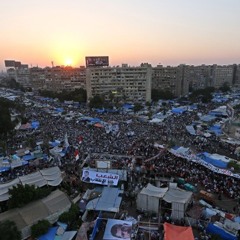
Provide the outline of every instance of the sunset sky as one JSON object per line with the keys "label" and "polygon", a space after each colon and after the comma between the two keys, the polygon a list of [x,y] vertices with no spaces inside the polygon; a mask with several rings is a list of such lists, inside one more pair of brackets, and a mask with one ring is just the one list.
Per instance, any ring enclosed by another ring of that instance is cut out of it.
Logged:
{"label": "sunset sky", "polygon": [[146,61],[154,66],[160,63],[165,66],[170,65],[175,66],[183,63],[196,65],[203,64],[230,64],[235,63],[240,64],[240,0],[90,0],[43,0],[39,1],[31,0],[0,0],[0,69],[5,71],[4,60],[15,60],[31,66],[50,67],[52,61],[57,65],[71,65],[75,67],[85,64],[85,56],[109,56],[111,66],[127,63],[132,66],[137,66]]}

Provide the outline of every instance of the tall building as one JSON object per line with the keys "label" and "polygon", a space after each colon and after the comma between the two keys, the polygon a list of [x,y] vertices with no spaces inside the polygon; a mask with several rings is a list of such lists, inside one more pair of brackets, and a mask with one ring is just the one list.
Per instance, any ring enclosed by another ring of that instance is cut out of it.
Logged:
{"label": "tall building", "polygon": [[158,67],[153,68],[152,83],[152,89],[162,90],[165,91],[169,91],[176,97],[185,96],[189,91],[189,85],[187,75],[188,77],[188,69],[186,65],[181,65],[174,67],[170,66],[164,67],[161,65],[156,66]]}
{"label": "tall building", "polygon": [[152,72],[152,68],[150,64],[145,63],[138,67],[130,67],[126,64],[124,64],[120,67],[88,67],[86,71],[86,87],[88,100],[92,97],[96,95],[104,96],[106,100],[112,96],[115,98],[122,99],[126,101],[130,101],[134,102],[139,101],[146,102],[151,101],[151,86]]}
{"label": "tall building", "polygon": [[225,83],[227,83],[231,88],[233,84],[234,70],[234,66],[232,65],[226,65],[222,66],[218,65],[213,65],[212,69],[213,79],[213,85],[215,88],[219,88],[220,87]]}

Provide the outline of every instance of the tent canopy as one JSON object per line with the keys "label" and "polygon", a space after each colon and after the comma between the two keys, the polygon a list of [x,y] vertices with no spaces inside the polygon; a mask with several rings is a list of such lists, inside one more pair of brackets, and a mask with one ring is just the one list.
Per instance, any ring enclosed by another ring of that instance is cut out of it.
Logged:
{"label": "tent canopy", "polygon": [[164,223],[164,228],[165,234],[164,239],[167,240],[180,240],[178,239],[185,240],[194,240],[194,236],[193,234],[192,227],[186,227],[173,225],[169,223]]}
{"label": "tent canopy", "polygon": [[192,192],[191,192],[176,188],[170,188],[169,191],[167,191],[163,198],[163,200],[165,200],[167,202],[171,203],[175,202],[182,203],[188,203],[190,200],[192,196]]}
{"label": "tent canopy", "polygon": [[104,187],[100,197],[99,197],[88,202],[87,206],[86,207],[87,210],[104,211],[109,212],[119,212],[120,206],[122,199],[123,198],[118,195],[121,193],[123,193],[123,191],[116,188],[108,187]]}

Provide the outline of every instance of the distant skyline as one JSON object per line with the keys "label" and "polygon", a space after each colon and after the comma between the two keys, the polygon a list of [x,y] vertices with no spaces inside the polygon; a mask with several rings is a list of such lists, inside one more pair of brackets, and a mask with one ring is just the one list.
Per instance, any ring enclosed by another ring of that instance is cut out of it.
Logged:
{"label": "distant skyline", "polygon": [[90,1],[78,0],[44,0],[40,1],[24,0],[0,0],[0,13],[0,70],[5,70],[4,60],[16,60],[28,65],[42,67],[51,66],[52,60],[55,65],[71,65],[75,67],[85,64],[85,56],[109,56],[110,66],[119,65],[126,63],[132,66],[137,66],[146,61],[154,66],[159,64],[175,66],[182,64],[198,65],[203,64],[240,64],[240,33],[239,29],[240,17],[240,0],[123,0],[94,0]]}

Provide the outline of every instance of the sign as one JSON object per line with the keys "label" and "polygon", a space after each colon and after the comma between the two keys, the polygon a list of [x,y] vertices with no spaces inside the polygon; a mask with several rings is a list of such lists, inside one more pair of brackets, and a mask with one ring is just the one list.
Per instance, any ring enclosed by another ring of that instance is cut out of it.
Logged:
{"label": "sign", "polygon": [[107,56],[97,56],[93,57],[87,57],[85,58],[86,62],[86,67],[90,67],[93,66],[91,67],[100,66],[109,66],[109,57]]}
{"label": "sign", "polygon": [[117,186],[119,179],[119,175],[110,173],[99,172],[88,170],[83,170],[82,179],[83,182],[87,182],[92,183],[103,185],[112,185]]}
{"label": "sign", "polygon": [[132,227],[132,223],[131,221],[127,221],[115,219],[108,219],[104,234],[103,239],[104,240],[117,240],[122,239],[129,240],[131,239]]}

